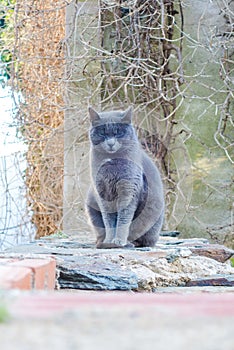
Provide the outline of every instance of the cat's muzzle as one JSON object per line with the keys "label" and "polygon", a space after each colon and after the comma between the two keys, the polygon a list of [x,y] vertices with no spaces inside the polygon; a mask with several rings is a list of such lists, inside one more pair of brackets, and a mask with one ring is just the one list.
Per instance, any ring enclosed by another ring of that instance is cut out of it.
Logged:
{"label": "cat's muzzle", "polygon": [[109,153],[113,153],[117,151],[120,147],[120,145],[118,141],[114,138],[107,138],[109,139],[105,140],[104,146],[105,150]]}

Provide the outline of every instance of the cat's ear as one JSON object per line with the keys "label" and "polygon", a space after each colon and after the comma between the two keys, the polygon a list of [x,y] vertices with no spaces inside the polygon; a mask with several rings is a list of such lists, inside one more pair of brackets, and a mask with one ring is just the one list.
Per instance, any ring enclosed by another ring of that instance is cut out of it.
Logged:
{"label": "cat's ear", "polygon": [[131,124],[132,120],[133,111],[133,107],[131,105],[124,113],[122,119],[123,122]]}
{"label": "cat's ear", "polygon": [[98,113],[91,107],[88,108],[88,109],[90,117],[90,118],[91,123],[95,123],[93,122],[100,120],[100,117]]}

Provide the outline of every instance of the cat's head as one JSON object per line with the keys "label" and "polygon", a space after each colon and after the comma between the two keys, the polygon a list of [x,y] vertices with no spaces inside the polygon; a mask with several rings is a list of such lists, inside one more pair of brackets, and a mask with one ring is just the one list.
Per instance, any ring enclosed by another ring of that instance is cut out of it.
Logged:
{"label": "cat's head", "polygon": [[97,113],[93,108],[89,107],[89,112],[91,124],[90,135],[90,139],[92,144],[97,150],[101,151],[103,150],[108,153],[112,154],[130,147],[137,142],[137,137],[134,128],[132,124],[132,113],[133,115],[132,107],[130,107],[125,111],[114,111]]}

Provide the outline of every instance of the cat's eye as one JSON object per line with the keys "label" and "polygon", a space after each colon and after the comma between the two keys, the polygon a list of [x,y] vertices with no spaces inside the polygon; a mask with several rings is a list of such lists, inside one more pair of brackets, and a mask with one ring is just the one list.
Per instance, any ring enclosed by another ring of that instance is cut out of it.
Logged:
{"label": "cat's eye", "polygon": [[98,136],[105,137],[106,135],[105,129],[101,129],[98,134],[100,135]]}
{"label": "cat's eye", "polygon": [[123,125],[119,126],[117,126],[115,130],[115,136],[118,137],[123,137],[125,135],[126,131]]}
{"label": "cat's eye", "polygon": [[116,137],[123,137],[125,134],[126,133],[122,130],[121,130],[116,133]]}
{"label": "cat's eye", "polygon": [[95,135],[99,137],[104,138],[106,136],[106,132],[105,127],[101,126],[97,127],[95,129]]}

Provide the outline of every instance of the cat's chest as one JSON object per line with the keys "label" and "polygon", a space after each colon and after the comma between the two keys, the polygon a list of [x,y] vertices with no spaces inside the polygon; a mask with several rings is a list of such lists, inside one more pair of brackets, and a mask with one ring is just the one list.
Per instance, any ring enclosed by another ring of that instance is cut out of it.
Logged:
{"label": "cat's chest", "polygon": [[115,158],[113,159],[108,159],[103,162],[98,168],[96,174],[96,179],[100,178],[108,179],[112,181],[116,181],[125,179],[127,180],[133,178],[138,175],[142,173],[141,167],[135,162],[131,160],[124,158]]}
{"label": "cat's chest", "polygon": [[100,196],[102,198],[108,201],[112,201],[116,199],[121,195],[120,188],[123,190],[122,186],[125,186],[127,191],[131,191],[131,188],[137,187],[141,187],[142,175],[142,171],[139,165],[138,165],[133,161],[128,159],[122,158],[116,158],[114,159],[107,159],[104,163],[100,165],[96,172],[95,183],[96,189]]}

